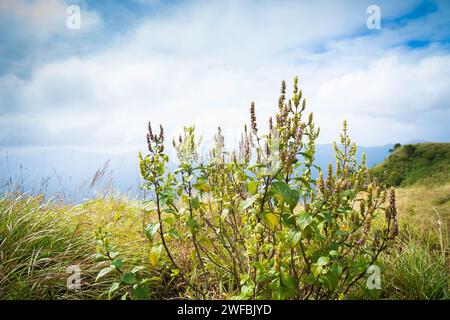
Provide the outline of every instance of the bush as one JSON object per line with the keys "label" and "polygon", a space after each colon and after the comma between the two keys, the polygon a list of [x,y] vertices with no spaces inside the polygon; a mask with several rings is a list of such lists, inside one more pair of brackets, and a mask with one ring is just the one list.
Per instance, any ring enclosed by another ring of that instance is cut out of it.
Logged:
{"label": "bush", "polygon": [[[391,191],[389,204],[385,206],[386,190],[370,177],[363,158],[361,165],[355,160],[356,146],[348,136],[345,121],[340,146],[335,145],[336,166],[330,165],[326,175],[314,164],[315,142],[320,132],[314,125],[312,113],[304,120],[305,100],[295,78],[292,98],[286,99],[286,86],[283,81],[275,121],[269,118],[269,130],[265,135],[260,132],[256,119],[254,102],[250,109],[250,127],[245,126],[238,151],[226,151],[220,127],[215,137],[215,146],[204,160],[198,154],[199,141],[196,137],[194,127],[185,127],[183,136],[173,142],[180,165],[171,173],[167,168],[169,157],[164,151],[164,132],[161,126],[159,134],[154,133],[150,123],[147,138],[149,155],[139,154],[141,174],[144,180],[143,188],[153,194],[153,199],[146,201],[146,211],[149,217],[146,234],[152,246],[150,261],[155,265],[169,263],[172,276],[182,282],[185,288],[184,297],[206,298],[278,299],[342,298],[364,275],[368,267],[376,262],[381,252],[390,246],[398,231],[395,204],[395,193]],[[319,171],[318,179],[312,178],[315,170]]]}

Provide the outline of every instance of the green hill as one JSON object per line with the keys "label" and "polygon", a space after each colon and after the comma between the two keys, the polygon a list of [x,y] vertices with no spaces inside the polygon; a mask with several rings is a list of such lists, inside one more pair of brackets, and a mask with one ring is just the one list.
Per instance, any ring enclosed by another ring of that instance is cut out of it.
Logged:
{"label": "green hill", "polygon": [[376,177],[390,186],[394,186],[427,185],[441,185],[450,182],[450,143],[420,143],[418,144],[410,144],[402,146],[396,145],[389,156],[381,163],[373,167],[371,171]]}

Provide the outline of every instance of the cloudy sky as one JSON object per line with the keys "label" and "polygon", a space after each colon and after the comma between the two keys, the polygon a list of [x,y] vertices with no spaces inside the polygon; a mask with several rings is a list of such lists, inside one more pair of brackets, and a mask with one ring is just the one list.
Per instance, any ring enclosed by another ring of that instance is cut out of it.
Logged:
{"label": "cloudy sky", "polygon": [[[294,76],[298,74],[307,102],[307,108],[315,113],[316,121],[321,128],[320,143],[328,143],[337,138],[343,118],[348,120],[351,134],[357,143],[368,146],[415,140],[450,141],[450,1],[364,1],[168,1],[146,0],[123,1],[29,0],[0,0],[0,145],[4,147],[35,147],[68,146],[91,149],[125,150],[145,146],[146,120],[164,124],[168,136],[174,136],[184,125],[195,124],[207,141],[219,125],[223,127],[230,145],[235,143],[243,124],[247,121],[250,101],[255,100],[259,120],[262,124],[276,110],[280,80],[287,79],[289,90]],[[67,29],[67,8],[77,4],[82,12],[80,29]],[[381,29],[369,29],[366,24],[369,15],[366,11],[370,4],[378,5],[381,13]]]}

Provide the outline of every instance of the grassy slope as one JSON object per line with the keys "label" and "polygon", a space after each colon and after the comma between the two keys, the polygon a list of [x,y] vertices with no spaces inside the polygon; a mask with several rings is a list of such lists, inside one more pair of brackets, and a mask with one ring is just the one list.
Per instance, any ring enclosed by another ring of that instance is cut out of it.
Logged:
{"label": "grassy slope", "polygon": [[421,143],[412,145],[405,145],[393,151],[391,155],[382,162],[371,169],[372,173],[379,179],[383,181],[388,185],[398,187],[397,190],[398,199],[397,204],[398,209],[403,218],[412,224],[428,228],[438,219],[444,220],[448,228],[450,220],[450,143]]}
{"label": "grassy slope", "polygon": [[431,186],[441,185],[450,182],[450,143],[419,143],[421,144],[405,145],[393,151],[391,155],[383,162],[372,169],[372,173],[378,178],[382,180],[387,184],[393,186],[399,186],[403,187],[417,184]]}

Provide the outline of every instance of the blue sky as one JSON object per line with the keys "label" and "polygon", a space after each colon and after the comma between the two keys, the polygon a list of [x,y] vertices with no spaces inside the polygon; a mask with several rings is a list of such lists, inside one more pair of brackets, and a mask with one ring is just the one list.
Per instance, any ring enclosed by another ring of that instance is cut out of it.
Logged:
{"label": "blue sky", "polygon": [[[179,1],[138,0],[128,1],[0,0],[0,144],[9,147],[21,146],[34,147],[69,146],[88,149],[127,150],[142,147],[145,143],[146,120],[163,124],[169,136],[177,134],[184,125],[195,124],[207,143],[217,126],[222,125],[229,145],[236,145],[243,124],[247,121],[250,101],[255,100],[258,118],[262,125],[276,109],[280,81],[285,78],[289,85],[297,74],[307,100],[307,108],[315,114],[317,124],[321,127],[320,143],[328,143],[337,138],[343,119],[348,119],[351,136],[361,145],[377,145],[415,140],[450,141],[450,3],[445,1]],[[81,8],[81,30],[66,29],[66,8],[73,3]],[[372,4],[379,5],[381,12],[381,30],[368,30],[366,8]]]}

